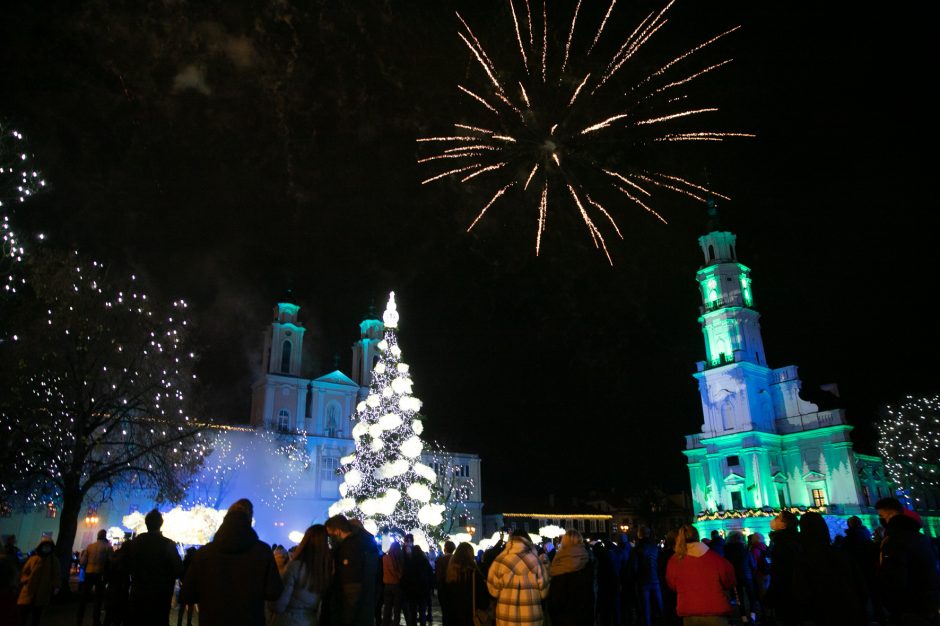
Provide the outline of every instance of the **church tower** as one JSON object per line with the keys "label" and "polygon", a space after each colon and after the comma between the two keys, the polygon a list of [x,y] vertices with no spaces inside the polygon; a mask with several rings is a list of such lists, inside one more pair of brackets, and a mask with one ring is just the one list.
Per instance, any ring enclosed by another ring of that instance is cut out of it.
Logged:
{"label": "church tower", "polygon": [[363,397],[367,395],[369,386],[371,382],[371,373],[377,356],[377,345],[384,337],[384,325],[376,313],[373,305],[360,323],[360,339],[355,342],[352,347],[352,378],[360,387]]}
{"label": "church tower", "polygon": [[304,429],[306,413],[307,388],[308,380],[301,378],[302,351],[305,328],[298,320],[299,308],[289,290],[280,298],[273,311],[273,320],[265,332],[261,374],[253,386],[251,420],[253,426],[284,432],[296,432]]}

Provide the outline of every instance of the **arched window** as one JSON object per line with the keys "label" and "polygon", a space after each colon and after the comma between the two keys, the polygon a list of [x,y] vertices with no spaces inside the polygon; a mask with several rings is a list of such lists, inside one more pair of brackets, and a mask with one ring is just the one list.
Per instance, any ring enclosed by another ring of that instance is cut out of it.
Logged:
{"label": "arched window", "polygon": [[733,404],[729,399],[721,406],[722,425],[724,430],[730,430],[734,428],[734,409]]}
{"label": "arched window", "polygon": [[277,427],[279,431],[283,432],[287,432],[289,430],[289,426],[290,416],[289,411],[285,409],[280,409],[278,416],[278,423]]}
{"label": "arched window", "polygon": [[338,429],[339,419],[338,420],[339,411],[337,403],[331,403],[328,407],[326,412],[325,429],[325,435],[329,437],[335,437]]}
{"label": "arched window", "polygon": [[285,340],[282,346],[281,365],[281,373],[290,373],[290,368],[292,345],[290,341]]}
{"label": "arched window", "polygon": [[715,258],[715,251],[713,246],[711,245],[710,244],[708,248],[709,260],[714,260]]}

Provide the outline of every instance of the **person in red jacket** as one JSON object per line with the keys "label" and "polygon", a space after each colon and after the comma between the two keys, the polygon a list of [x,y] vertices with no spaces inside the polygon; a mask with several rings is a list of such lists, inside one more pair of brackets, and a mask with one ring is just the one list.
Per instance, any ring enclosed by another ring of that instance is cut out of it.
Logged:
{"label": "person in red jacket", "polygon": [[692,525],[685,525],[679,530],[676,542],[675,552],[668,562],[666,572],[666,583],[677,592],[677,615],[682,617],[685,626],[726,626],[732,611],[728,598],[728,593],[735,588],[736,582],[733,566],[724,558],[712,551],[704,544],[699,541],[698,531]]}

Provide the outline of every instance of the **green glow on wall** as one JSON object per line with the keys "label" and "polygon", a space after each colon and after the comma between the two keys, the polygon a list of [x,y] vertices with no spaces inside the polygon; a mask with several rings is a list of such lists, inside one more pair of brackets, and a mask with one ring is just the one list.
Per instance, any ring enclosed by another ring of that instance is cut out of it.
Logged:
{"label": "green glow on wall", "polygon": [[740,276],[741,287],[745,306],[752,306],[752,296],[750,286],[751,281],[747,275],[742,273]]}
{"label": "green glow on wall", "polygon": [[718,300],[718,283],[717,279],[710,275],[703,284],[703,293],[708,302],[712,303]]}

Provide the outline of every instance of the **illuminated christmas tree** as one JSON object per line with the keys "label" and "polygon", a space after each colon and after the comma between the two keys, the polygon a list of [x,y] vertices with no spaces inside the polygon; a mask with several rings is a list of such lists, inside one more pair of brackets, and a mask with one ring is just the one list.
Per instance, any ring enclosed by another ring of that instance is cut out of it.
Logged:
{"label": "illuminated christmas tree", "polygon": [[379,356],[373,368],[369,396],[357,406],[357,422],[352,431],[356,446],[355,453],[341,459],[344,480],[340,487],[341,499],[330,507],[330,515],[341,514],[360,519],[366,529],[373,533],[403,534],[408,532],[434,540],[440,539],[444,505],[433,501],[432,491],[437,478],[433,469],[420,461],[424,443],[420,437],[424,427],[417,415],[422,402],[412,395],[412,382],[407,364],[403,362],[396,334],[399,317],[392,291],[383,318],[385,329],[383,341],[378,344]]}
{"label": "illuminated christmas tree", "polygon": [[906,500],[908,505],[915,509],[924,508],[924,496],[926,491],[934,491],[940,481],[940,396],[918,397],[908,396],[899,407],[886,406],[884,410],[882,420],[877,427],[879,436],[878,447],[886,470],[891,479],[899,488],[900,495]]}

